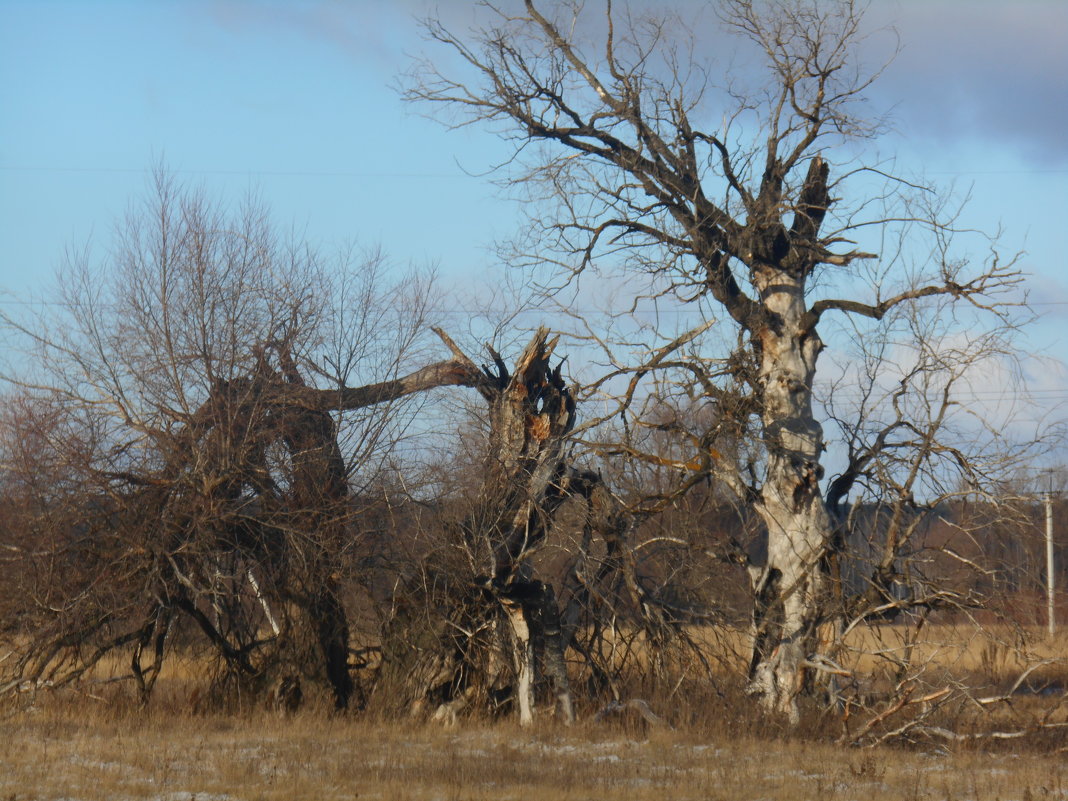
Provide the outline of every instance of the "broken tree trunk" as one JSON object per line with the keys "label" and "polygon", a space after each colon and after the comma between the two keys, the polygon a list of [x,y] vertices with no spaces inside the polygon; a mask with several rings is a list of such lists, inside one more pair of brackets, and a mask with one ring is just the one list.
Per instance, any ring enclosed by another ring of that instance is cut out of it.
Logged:
{"label": "broken tree trunk", "polygon": [[[337,556],[343,551],[347,518],[348,489],[345,462],[337,441],[337,426],[329,412],[318,409],[289,406],[280,420],[281,433],[291,461],[291,478],[288,490],[289,505],[296,513],[292,521],[298,531],[305,532],[300,560],[305,567],[304,591],[298,594],[312,623],[321,653],[326,676],[334,697],[335,709],[347,709],[356,687],[348,667],[349,629],[345,608],[341,601],[336,568]],[[306,387],[286,346],[277,348],[283,378],[291,387]]]}
{"label": "broken tree trunk", "polygon": [[509,374],[500,356],[492,352],[497,371],[485,370],[492,381],[483,393],[489,402],[490,433],[489,450],[476,518],[470,522],[471,534],[488,542],[492,556],[492,579],[489,584],[509,618],[515,640],[516,692],[521,724],[531,724],[535,669],[538,662],[553,686],[560,717],[570,724],[574,718],[560,635],[559,611],[552,588],[530,576],[529,557],[544,541],[561,504],[567,498],[563,446],[574,423],[575,403],[561,376],[560,368],[552,369],[549,364],[557,339],[548,340],[548,331],[540,329],[517,361],[514,372]]}
{"label": "broken tree trunk", "polygon": [[[489,349],[495,366],[482,368],[483,381],[475,385],[488,403],[489,433],[483,480],[472,511],[461,525],[466,546],[486,568],[474,581],[490,604],[470,619],[453,625],[473,631],[496,630],[501,634],[497,648],[509,655],[513,670],[512,698],[523,726],[533,721],[534,690],[539,668],[552,687],[560,717],[570,724],[574,716],[566,669],[558,604],[552,587],[535,579],[529,559],[543,542],[560,507],[568,495],[563,447],[574,423],[575,403],[559,371],[549,366],[556,340],[549,340],[547,329],[539,329],[510,372],[498,353]],[[459,361],[468,359],[442,332],[438,332]],[[493,616],[507,625],[488,625]],[[482,676],[488,686],[495,677]]]}

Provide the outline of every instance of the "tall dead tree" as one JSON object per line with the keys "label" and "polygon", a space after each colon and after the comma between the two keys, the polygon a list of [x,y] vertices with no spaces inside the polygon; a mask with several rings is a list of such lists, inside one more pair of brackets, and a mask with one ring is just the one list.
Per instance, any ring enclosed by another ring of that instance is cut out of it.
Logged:
{"label": "tall dead tree", "polygon": [[[688,26],[607,4],[599,20],[588,4],[523,2],[487,7],[485,27],[464,35],[429,21],[428,36],[460,57],[452,70],[438,57],[415,67],[407,97],[459,116],[460,124],[491,124],[516,146],[511,185],[529,190],[532,247],[517,246],[517,260],[528,268],[538,262],[558,266],[552,285],[571,284],[595,271],[640,281],[642,298],[692,311],[698,319],[689,331],[674,332],[636,358],[619,357],[589,320],[583,334],[603,345],[615,369],[597,385],[619,401],[607,418],[632,416],[644,393],[642,381],[674,370],[676,386],[724,411],[713,427],[694,437],[692,454],[677,463],[683,476],[712,476],[759,515],[766,530],[766,561],[754,567],[753,648],[748,687],[768,709],[797,720],[797,697],[806,685],[806,670],[822,665],[817,629],[831,616],[825,567],[836,527],[822,491],[826,435],[814,405],[824,319],[835,314],[878,322],[893,310],[941,297],[1011,327],[1011,306],[998,305],[1021,279],[1012,264],[996,256],[975,268],[941,247],[917,266],[903,271],[901,252],[874,254],[850,240],[907,219],[915,235],[951,242],[953,222],[912,206],[911,186],[894,181],[872,190],[871,173],[855,168],[853,143],[874,136],[880,125],[857,112],[875,73],[864,74],[857,48],[864,39],[859,5],[851,0],[770,2],[732,0],[717,6],[719,28],[760,60],[764,70],[745,90],[745,75],[724,75],[695,56],[707,47]],[[738,442],[749,433],[756,439],[749,461],[730,460],[717,445],[728,436]],[[732,330],[717,337],[734,351],[718,359],[700,348],[713,321]],[[828,293],[857,279],[867,288],[838,298]],[[616,450],[638,458],[661,458],[624,443]],[[836,495],[850,482],[849,473],[835,485]]]}

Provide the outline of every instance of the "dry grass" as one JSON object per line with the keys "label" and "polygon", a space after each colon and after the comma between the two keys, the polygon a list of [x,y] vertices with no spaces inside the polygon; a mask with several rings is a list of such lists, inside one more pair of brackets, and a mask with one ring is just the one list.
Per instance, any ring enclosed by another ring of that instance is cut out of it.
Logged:
{"label": "dry grass", "polygon": [[523,731],[508,724],[470,724],[455,730],[303,715],[285,719],[274,716],[191,716],[169,712],[110,714],[84,709],[84,703],[58,709],[21,712],[4,720],[0,748],[0,799],[167,799],[173,801],[216,799],[494,799],[731,799],[866,799],[1068,799],[1068,767],[1062,759],[1032,755],[848,750],[821,744],[727,737],[724,732],[639,732],[635,727],[586,725],[567,730],[548,726]]}
{"label": "dry grass", "polygon": [[[125,660],[104,660],[86,686],[58,693],[22,694],[18,707],[0,711],[0,801],[32,799],[166,799],[170,801],[241,799],[564,799],[805,799],[1019,799],[1068,799],[1067,741],[986,743],[998,751],[981,751],[978,744],[929,744],[918,750],[845,748],[756,724],[726,698],[701,697],[700,683],[667,698],[651,699],[658,712],[678,726],[677,730],[651,729],[635,715],[593,724],[593,709],[583,710],[584,724],[565,730],[548,720],[522,731],[509,722],[468,722],[455,729],[329,715],[315,705],[290,719],[268,712],[191,715],[189,693],[203,667],[189,657],[170,660],[148,711],[133,707],[123,684],[106,681],[126,672]],[[944,625],[927,627],[915,646],[917,658],[995,683],[1011,680],[1022,664],[1012,630],[989,630],[980,638],[970,628]],[[900,627],[851,634],[858,666],[877,668],[863,652],[905,648]],[[1068,633],[1050,642],[1037,637],[1031,657],[1060,659],[1058,680],[1063,680]],[[812,721],[824,738],[838,736],[842,720]],[[1050,702],[1037,697],[1014,700],[1012,707]]]}
{"label": "dry grass", "polygon": [[1062,628],[1053,639],[1048,639],[1043,630],[1015,628],[1002,624],[982,626],[967,624],[932,624],[917,632],[898,626],[860,627],[846,639],[846,647],[856,655],[856,666],[860,671],[870,670],[879,663],[874,654],[882,654],[887,657],[902,656],[910,645],[914,649],[911,658],[915,664],[936,664],[948,669],[982,675],[995,681],[1014,676],[1038,659],[1068,660],[1068,630]]}
{"label": "dry grass", "polygon": [[[1068,674],[1068,628],[1062,626],[1053,639],[1047,638],[1044,628],[1013,627],[1005,624],[986,625],[938,623],[928,625],[918,630],[900,625],[859,626],[846,637],[842,653],[837,655],[840,663],[861,678],[882,675],[901,660],[908,658],[913,676],[925,670],[946,672],[960,679],[971,679],[981,685],[996,686],[1010,684],[1025,670],[1039,661],[1050,663],[1034,675],[1036,679],[1046,678],[1065,685]],[[746,630],[691,627],[689,634],[709,655],[716,654],[709,662],[717,673],[741,674],[745,672],[749,656],[749,634]]]}

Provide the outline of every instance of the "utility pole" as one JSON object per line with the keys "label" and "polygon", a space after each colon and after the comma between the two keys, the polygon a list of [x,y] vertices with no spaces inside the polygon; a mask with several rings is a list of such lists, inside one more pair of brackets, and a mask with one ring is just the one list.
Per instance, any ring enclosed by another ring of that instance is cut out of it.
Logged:
{"label": "utility pole", "polygon": [[1048,634],[1051,639],[1054,635],[1055,629],[1055,609],[1054,605],[1055,585],[1052,505],[1053,497],[1052,485],[1046,495],[1046,558],[1047,580],[1047,608]]}

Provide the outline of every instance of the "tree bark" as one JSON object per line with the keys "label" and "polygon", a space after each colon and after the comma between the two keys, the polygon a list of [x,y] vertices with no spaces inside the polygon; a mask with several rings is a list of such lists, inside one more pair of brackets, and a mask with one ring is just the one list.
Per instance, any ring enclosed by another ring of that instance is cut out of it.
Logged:
{"label": "tree bark", "polygon": [[755,508],[768,529],[768,559],[756,582],[753,623],[754,649],[749,675],[749,692],[760,696],[766,709],[784,713],[793,723],[798,720],[797,696],[803,685],[802,665],[814,643],[823,587],[821,561],[833,527],[818,484],[822,476],[823,431],[812,412],[812,384],[822,344],[814,328],[806,327],[804,279],[781,270],[758,272],[758,289],[767,310],[767,322],[754,333],[760,356],[759,389],[763,398],[762,422],[767,452],[767,474]]}
{"label": "tree bark", "polygon": [[520,725],[525,727],[533,724],[534,689],[534,648],[527,613],[522,604],[512,599],[502,598],[501,604],[511,629],[512,645],[512,658],[516,676],[516,680],[513,693],[518,709]]}

